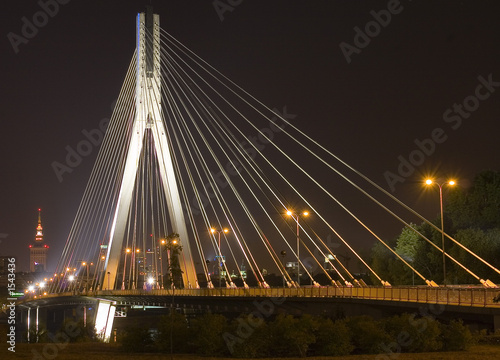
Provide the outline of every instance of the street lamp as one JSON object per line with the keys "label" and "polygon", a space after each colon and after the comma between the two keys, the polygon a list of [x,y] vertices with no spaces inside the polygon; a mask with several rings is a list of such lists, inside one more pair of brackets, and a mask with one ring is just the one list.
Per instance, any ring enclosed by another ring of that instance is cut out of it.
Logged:
{"label": "street lamp", "polygon": [[443,194],[442,189],[444,185],[453,186],[457,184],[454,180],[450,180],[441,184],[432,180],[433,179],[426,179],[425,184],[427,185],[431,185],[435,184],[439,187],[440,199],[440,207],[441,223],[442,245],[443,270],[443,284],[446,284],[446,267],[445,262],[446,258],[445,254],[444,231],[443,205]]}
{"label": "street lamp", "polygon": [[131,249],[127,247],[124,256],[124,265],[123,272],[122,285],[121,290],[125,290],[125,276],[126,268],[127,254],[131,253]]}
{"label": "street lamp", "polygon": [[302,212],[301,214],[292,212],[291,210],[287,210],[287,215],[292,217],[296,222],[296,228],[297,248],[297,284],[300,288],[300,263],[299,252],[300,248],[299,246],[300,242],[299,231],[300,228],[299,223],[299,217],[302,216],[308,216],[310,212],[306,211]]}
{"label": "street lamp", "polygon": [[163,259],[161,255],[161,246],[163,246],[166,244],[166,240],[165,239],[161,239],[160,241],[161,245],[159,251],[160,268],[161,282],[160,288],[163,289],[164,289],[164,281],[163,264]]}
{"label": "street lamp", "polygon": [[230,231],[226,228],[222,229],[223,230],[219,229],[211,228],[210,230],[213,235],[216,231],[218,234],[218,244],[219,256],[218,254],[219,260],[219,287],[221,287],[221,280],[222,266],[222,262],[221,243],[221,233],[227,233]]}
{"label": "street lamp", "polygon": [[[139,274],[139,265],[136,266],[137,259],[136,257],[137,257],[141,250],[139,249],[141,248],[136,248],[134,254],[132,265],[132,275],[133,273],[132,288],[135,289],[136,289],[136,281],[138,286]],[[136,274],[136,268],[137,266],[137,277]]]}
{"label": "street lamp", "polygon": [[285,288],[285,277],[286,269],[284,260],[285,260],[286,255],[286,251],[284,250],[281,251],[282,260],[283,272],[284,270],[283,275],[283,288]]}

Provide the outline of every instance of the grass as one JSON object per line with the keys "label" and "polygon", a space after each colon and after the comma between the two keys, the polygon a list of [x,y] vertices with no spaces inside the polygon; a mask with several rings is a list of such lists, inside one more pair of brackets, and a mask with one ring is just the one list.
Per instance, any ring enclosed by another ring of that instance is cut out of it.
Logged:
{"label": "grass", "polygon": [[[8,351],[5,343],[0,351],[0,357],[2,360],[13,359],[27,359],[40,360],[44,359],[79,360],[87,360],[95,358],[104,358],[107,360],[151,360],[170,359],[170,354],[149,353],[145,354],[132,354],[122,352],[118,346],[114,345],[98,343],[77,343],[75,344],[67,344],[63,349],[57,349],[55,344],[17,344],[15,353]],[[384,359],[397,360],[421,360],[425,359],[440,360],[471,360],[500,359],[500,345],[484,344],[472,346],[469,350],[458,352],[441,352],[410,354],[362,355],[356,355],[336,357],[309,357],[308,360],[324,360],[328,359],[337,360],[380,360]],[[223,358],[217,358],[203,357],[191,355],[174,355],[174,360],[228,360]]]}

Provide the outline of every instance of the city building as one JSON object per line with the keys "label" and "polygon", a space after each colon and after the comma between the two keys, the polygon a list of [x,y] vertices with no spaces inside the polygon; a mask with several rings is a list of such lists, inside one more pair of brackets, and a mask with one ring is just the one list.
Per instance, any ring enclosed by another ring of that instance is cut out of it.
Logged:
{"label": "city building", "polygon": [[38,225],[36,229],[35,243],[29,245],[30,251],[30,272],[42,272],[42,273],[47,271],[47,255],[49,247],[44,241],[43,230],[41,222],[41,209],[38,209]]}

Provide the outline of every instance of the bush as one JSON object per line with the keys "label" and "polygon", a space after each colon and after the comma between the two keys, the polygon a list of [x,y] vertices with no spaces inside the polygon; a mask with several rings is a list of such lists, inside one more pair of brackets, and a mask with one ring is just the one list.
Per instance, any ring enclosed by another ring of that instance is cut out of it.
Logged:
{"label": "bush", "polygon": [[325,319],[321,318],[317,318],[318,328],[316,332],[316,342],[314,345],[314,355],[329,356],[335,356],[348,355],[355,349],[351,342],[352,335],[344,320],[338,320],[334,322],[328,318]]}
{"label": "bush", "polygon": [[385,351],[382,345],[390,343],[393,341],[385,331],[381,323],[368,316],[357,316],[346,319],[346,324],[353,335],[352,338],[352,342],[354,346],[354,352],[360,354],[365,354],[367,353],[372,354],[381,353]]}
{"label": "bush", "polygon": [[189,338],[189,331],[187,319],[184,315],[175,312],[171,314],[163,316],[162,317],[158,325],[158,333],[155,339],[155,344],[160,351],[166,352],[170,352],[171,348],[171,338],[172,340],[172,349],[174,353],[185,353],[190,351],[186,340]]}
{"label": "bush", "polygon": [[228,355],[228,351],[224,340],[223,335],[227,330],[227,320],[223,315],[207,313],[191,321],[190,335],[189,338],[193,340],[189,344],[194,350],[196,354],[205,355],[210,355],[214,356],[219,355]]}
{"label": "bush", "polygon": [[442,323],[441,325],[443,348],[444,351],[458,351],[467,349],[474,343],[472,334],[467,326],[463,325],[463,321],[460,319],[456,320],[452,320],[448,325]]}
{"label": "bush", "polygon": [[310,344],[314,343],[316,339],[314,334],[318,326],[317,322],[310,315],[304,315],[300,318],[294,318],[293,316],[280,314],[269,325],[269,338],[272,345],[272,356],[306,356]]}
{"label": "bush", "polygon": [[223,336],[231,356],[239,358],[250,358],[267,357],[273,355],[270,349],[272,345],[269,339],[269,329],[267,324],[262,318],[260,319],[251,314],[247,316],[242,314],[241,316],[231,322],[231,324],[228,330]]}
{"label": "bush", "polygon": [[129,327],[120,335],[119,340],[121,344],[122,348],[125,352],[145,352],[152,349],[151,345],[154,343],[149,332],[148,328],[133,327]]}
{"label": "bush", "polygon": [[394,316],[386,320],[384,325],[386,331],[394,343],[398,344],[400,352],[424,352],[437,351],[442,348],[442,342],[440,339],[441,330],[440,325],[436,320],[430,317],[426,317],[416,318],[415,314],[403,314],[399,316]]}

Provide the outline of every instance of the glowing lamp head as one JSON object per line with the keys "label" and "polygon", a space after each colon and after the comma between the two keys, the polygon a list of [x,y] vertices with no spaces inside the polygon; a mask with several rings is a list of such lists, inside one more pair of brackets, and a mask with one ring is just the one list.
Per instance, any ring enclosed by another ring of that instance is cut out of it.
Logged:
{"label": "glowing lamp head", "polygon": [[303,214],[304,216],[308,216],[309,214],[309,212],[308,211],[304,211]]}
{"label": "glowing lamp head", "polygon": [[289,216],[291,216],[292,215],[292,211],[289,210],[285,213]]}
{"label": "glowing lamp head", "polygon": [[31,284],[28,288],[28,292],[29,290],[30,292],[34,290],[34,286],[32,285]]}
{"label": "glowing lamp head", "polygon": [[216,229],[215,228],[211,228],[210,231],[212,234],[216,232]]}
{"label": "glowing lamp head", "polygon": [[165,239],[161,239],[161,244],[165,244],[166,242],[166,240]]}
{"label": "glowing lamp head", "polygon": [[130,253],[131,251],[130,247],[129,249],[128,247],[126,250],[126,253]]}
{"label": "glowing lamp head", "polygon": [[224,233],[228,233],[230,231],[226,228],[223,229]]}
{"label": "glowing lamp head", "polygon": [[173,239],[175,240],[172,240],[172,244],[176,245],[178,243],[177,239]]}
{"label": "glowing lamp head", "polygon": [[448,185],[452,186],[456,185],[456,182],[454,180],[450,180],[448,183]]}
{"label": "glowing lamp head", "polygon": [[88,264],[86,262],[82,262],[82,265],[85,266]]}
{"label": "glowing lamp head", "polygon": [[74,276],[72,275],[71,274],[68,278],[69,281],[73,281],[74,280]]}
{"label": "glowing lamp head", "polygon": [[140,249],[136,249],[136,253],[139,253],[140,251]]}
{"label": "glowing lamp head", "polygon": [[153,285],[155,280],[153,280],[155,279],[151,277],[149,278],[148,279],[148,284]]}
{"label": "glowing lamp head", "polygon": [[433,180],[431,179],[426,179],[425,183],[428,185],[429,185],[433,184]]}

